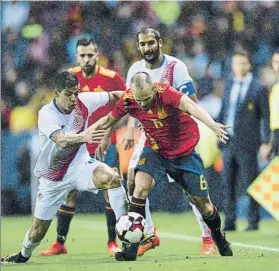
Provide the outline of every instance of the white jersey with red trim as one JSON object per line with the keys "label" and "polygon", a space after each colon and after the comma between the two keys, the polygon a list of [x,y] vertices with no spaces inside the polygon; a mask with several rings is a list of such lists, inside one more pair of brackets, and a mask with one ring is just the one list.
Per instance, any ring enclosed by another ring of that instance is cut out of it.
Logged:
{"label": "white jersey with red trim", "polygon": [[88,116],[100,107],[106,105],[109,101],[109,92],[95,93],[89,92],[87,93],[80,93],[74,110],[69,114],[63,114],[56,105],[56,101],[54,100],[50,103],[46,105],[39,111],[38,124],[40,147],[41,150],[34,171],[35,176],[44,178],[53,181],[61,181],[67,172],[74,170],[79,165],[88,161],[90,157],[86,149],[85,144],[75,147],[63,149],[56,144],[51,138],[51,135],[58,130],[62,130],[63,132],[80,133],[87,127]]}
{"label": "white jersey with red trim", "polygon": [[[186,83],[192,82],[192,79],[189,74],[186,65],[180,60],[174,57],[170,56],[166,54],[163,54],[163,62],[160,67],[155,69],[151,69],[147,68],[145,59],[143,59],[134,63],[130,68],[127,75],[126,82],[127,87],[130,88],[130,83],[132,78],[136,73],[141,72],[147,72],[151,77],[152,82],[168,83],[176,89],[181,92],[185,93],[184,88],[186,91]],[[194,94],[190,92],[186,94]]]}

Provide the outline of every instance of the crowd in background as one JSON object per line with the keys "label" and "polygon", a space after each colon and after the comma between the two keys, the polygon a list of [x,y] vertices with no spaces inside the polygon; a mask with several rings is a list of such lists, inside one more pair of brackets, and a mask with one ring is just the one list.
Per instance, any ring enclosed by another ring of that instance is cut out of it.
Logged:
{"label": "crowd in background", "polygon": [[[18,133],[36,127],[37,112],[40,107],[51,95],[51,86],[52,76],[59,71],[75,65],[75,51],[76,41],[82,36],[91,35],[98,43],[101,56],[98,64],[118,71],[125,79],[127,71],[131,64],[139,58],[135,41],[136,33],[144,26],[156,26],[161,33],[164,42],[163,51],[180,59],[187,65],[190,74],[194,80],[200,100],[210,99],[212,109],[216,108],[212,103],[220,104],[219,98],[222,94],[222,79],[231,72],[230,64],[232,52],[236,49],[243,48],[249,51],[252,57],[253,72],[259,76],[266,85],[273,83],[274,78],[269,66],[270,58],[274,48],[279,47],[279,2],[272,1],[262,2],[246,2],[226,1],[222,2],[174,1],[169,2],[133,1],[63,2],[58,1],[46,2],[28,2],[11,1],[2,3],[2,27],[1,82],[2,90],[1,103],[2,129],[7,129],[14,133]],[[213,110],[212,116],[219,114]]]}

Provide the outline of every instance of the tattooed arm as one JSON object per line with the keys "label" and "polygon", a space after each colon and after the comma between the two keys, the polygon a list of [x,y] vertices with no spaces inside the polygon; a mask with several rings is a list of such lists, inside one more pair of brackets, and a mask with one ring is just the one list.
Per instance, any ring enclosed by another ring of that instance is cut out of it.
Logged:
{"label": "tattooed arm", "polygon": [[68,132],[64,132],[61,130],[57,130],[59,131],[54,132],[50,137],[58,146],[64,149],[67,148],[79,146],[85,143],[91,143],[89,144],[95,143],[99,143],[100,141],[103,137],[106,131],[102,130],[86,130],[78,134]]}

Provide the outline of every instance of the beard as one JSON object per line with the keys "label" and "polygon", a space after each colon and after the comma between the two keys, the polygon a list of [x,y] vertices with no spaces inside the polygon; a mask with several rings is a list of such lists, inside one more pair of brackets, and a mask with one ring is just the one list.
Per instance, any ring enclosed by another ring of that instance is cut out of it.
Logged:
{"label": "beard", "polygon": [[145,61],[151,64],[157,63],[156,62],[158,59],[160,53],[158,48],[156,51],[149,51],[143,54],[142,55]]}
{"label": "beard", "polygon": [[96,66],[96,64],[95,64],[91,66],[85,66],[83,67],[83,71],[86,75],[90,75],[94,73]]}

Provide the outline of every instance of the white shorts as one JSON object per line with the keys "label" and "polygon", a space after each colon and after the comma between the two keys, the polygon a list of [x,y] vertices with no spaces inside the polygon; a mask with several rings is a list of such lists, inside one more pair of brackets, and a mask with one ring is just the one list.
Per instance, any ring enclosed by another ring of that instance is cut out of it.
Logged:
{"label": "white shorts", "polygon": [[71,172],[67,172],[62,181],[52,181],[42,178],[39,179],[39,184],[34,215],[36,217],[42,220],[50,220],[54,218],[58,210],[62,204],[64,204],[70,191],[75,189],[81,191],[88,191],[94,193],[99,193],[95,186],[93,182],[93,171],[102,163],[92,158],[91,160],[80,166],[75,168],[75,170],[71,170]]}
{"label": "white shorts", "polygon": [[[136,143],[135,148],[130,161],[128,169],[135,169],[140,158],[140,156],[143,150],[145,144],[146,138],[145,134],[143,133],[142,133],[139,139],[137,145]],[[174,178],[173,180],[167,173],[168,182],[169,181],[170,183],[175,182]]]}

